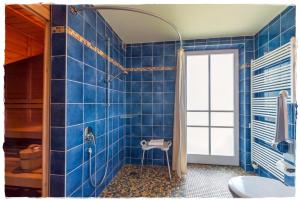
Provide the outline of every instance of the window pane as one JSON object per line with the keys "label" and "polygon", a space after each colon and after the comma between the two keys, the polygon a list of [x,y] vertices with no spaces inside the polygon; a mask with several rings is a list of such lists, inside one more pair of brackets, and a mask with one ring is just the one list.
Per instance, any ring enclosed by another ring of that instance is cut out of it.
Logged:
{"label": "window pane", "polygon": [[187,125],[202,126],[208,126],[208,112],[188,112],[187,115]]}
{"label": "window pane", "polygon": [[211,125],[214,126],[232,126],[233,128],[234,124],[234,113],[232,112],[211,112]]}
{"label": "window pane", "polygon": [[208,155],[209,153],[209,145],[208,128],[190,127],[188,127],[187,130],[187,154],[195,154]]}
{"label": "window pane", "polygon": [[187,56],[187,109],[190,110],[207,110],[208,108],[208,55],[193,55],[191,56]]}
{"label": "window pane", "polygon": [[211,154],[214,155],[230,156],[234,156],[234,129],[232,128],[211,128]]}
{"label": "window pane", "polygon": [[212,54],[211,57],[211,109],[214,110],[233,110],[234,108],[234,56],[231,52],[230,54]]}

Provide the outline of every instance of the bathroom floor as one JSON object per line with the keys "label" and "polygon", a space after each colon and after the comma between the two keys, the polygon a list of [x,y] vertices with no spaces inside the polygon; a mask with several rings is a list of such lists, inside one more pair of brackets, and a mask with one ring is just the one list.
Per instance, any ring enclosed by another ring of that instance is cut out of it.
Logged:
{"label": "bathroom floor", "polygon": [[169,180],[167,167],[157,167],[145,166],[142,174],[140,177],[140,166],[126,165],[123,168],[113,180],[109,186],[102,192],[101,197],[185,197],[189,198],[193,197],[204,198],[218,197],[223,198],[230,198],[232,196],[228,189],[228,180],[233,177],[241,175],[250,175],[243,171],[240,167],[194,164],[188,164],[188,171],[184,178],[179,179],[173,171],[171,183]]}

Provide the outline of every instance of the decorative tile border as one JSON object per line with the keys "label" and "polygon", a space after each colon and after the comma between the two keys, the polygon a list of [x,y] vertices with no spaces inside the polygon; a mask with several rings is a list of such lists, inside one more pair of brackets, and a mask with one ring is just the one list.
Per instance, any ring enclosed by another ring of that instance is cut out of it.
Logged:
{"label": "decorative tile border", "polygon": [[136,72],[141,71],[165,71],[176,70],[176,67],[142,67],[140,68],[128,68],[125,70],[130,71]]}
{"label": "decorative tile border", "polygon": [[52,27],[52,33],[66,33],[68,34],[77,40],[82,43],[101,56],[106,59],[111,63],[116,66],[125,73],[132,71],[159,71],[170,70],[174,70],[177,68],[175,67],[152,67],[132,68],[126,68],[115,60],[109,56],[101,50],[95,46],[90,42],[71,28],[70,27],[60,26],[55,26],[57,27]]}

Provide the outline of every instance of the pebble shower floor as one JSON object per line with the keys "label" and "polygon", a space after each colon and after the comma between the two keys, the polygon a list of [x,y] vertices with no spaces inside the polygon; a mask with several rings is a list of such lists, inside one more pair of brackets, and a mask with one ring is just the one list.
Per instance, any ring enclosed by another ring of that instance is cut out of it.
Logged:
{"label": "pebble shower floor", "polygon": [[112,197],[116,198],[121,197],[165,197],[210,198],[214,197],[227,198],[231,198],[232,196],[228,189],[228,180],[232,177],[243,175],[250,175],[245,172],[239,167],[193,164],[189,164],[187,175],[181,179],[178,178],[173,171],[171,183],[168,176],[168,171],[166,167],[152,166],[145,166],[141,175],[140,172],[140,166],[126,165],[123,168],[113,180],[111,184],[106,188],[100,196],[103,197]]}

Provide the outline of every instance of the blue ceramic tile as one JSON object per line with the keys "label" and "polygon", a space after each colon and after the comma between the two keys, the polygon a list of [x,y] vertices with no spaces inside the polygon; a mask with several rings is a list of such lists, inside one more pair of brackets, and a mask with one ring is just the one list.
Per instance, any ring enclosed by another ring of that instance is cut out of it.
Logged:
{"label": "blue ceramic tile", "polygon": [[94,121],[96,118],[96,105],[94,104],[84,104],[84,122]]}
{"label": "blue ceramic tile", "polygon": [[154,43],[153,46],[153,56],[162,56],[164,51],[164,47],[163,43]]}
{"label": "blue ceramic tile", "polygon": [[152,86],[153,84],[153,92],[163,92],[163,82],[153,82]]}
{"label": "blue ceramic tile", "polygon": [[143,115],[142,118],[142,125],[152,125],[153,124],[153,120],[152,115]]}
{"label": "blue ceramic tile", "polygon": [[81,145],[79,146],[74,148],[67,151],[66,156],[66,169],[67,173],[71,172],[73,170],[78,167],[78,166],[82,164],[83,156],[83,145]]}
{"label": "blue ceramic tile", "polygon": [[65,79],[65,56],[54,56],[56,57],[51,57],[51,61],[52,73],[51,78],[54,79]]}
{"label": "blue ceramic tile", "polygon": [[68,150],[83,143],[83,125],[81,124],[79,125],[78,125],[70,127],[67,128],[67,144],[66,142],[67,150]]}
{"label": "blue ceramic tile", "polygon": [[291,28],[283,33],[282,32],[281,41],[281,45],[283,45],[291,41],[290,40],[290,39],[295,36],[295,27]]}
{"label": "blue ceramic tile", "polygon": [[145,114],[152,114],[152,104],[150,104],[144,103],[146,104],[142,104],[142,113]]}
{"label": "blue ceramic tile", "polygon": [[145,67],[152,67],[153,65],[153,58],[150,56],[146,56],[142,57],[142,66]]}
{"label": "blue ceramic tile", "polygon": [[176,79],[176,71],[172,71],[174,70],[170,71],[164,71],[164,80],[169,81],[169,80],[172,81]]}
{"label": "blue ceramic tile", "polygon": [[277,36],[277,37],[270,41],[269,44],[269,51],[271,51],[279,47],[280,45],[280,36]]}
{"label": "blue ceramic tile", "polygon": [[67,125],[69,126],[79,124],[83,122],[83,104],[67,104]]}
{"label": "blue ceramic tile", "polygon": [[65,126],[65,105],[63,104],[51,104],[51,114],[55,114],[56,115],[51,115],[51,126],[54,127],[61,127]]}
{"label": "blue ceramic tile", "polygon": [[175,92],[175,82],[173,81],[168,81],[164,82],[164,92]]}
{"label": "blue ceramic tile", "polygon": [[65,55],[66,53],[66,45],[65,47],[66,41],[66,34],[64,33],[53,33],[52,36],[52,41],[51,46],[52,50],[51,52],[52,56],[61,55]]}
{"label": "blue ceramic tile", "polygon": [[96,12],[95,10],[91,10],[87,9],[89,10],[84,10],[83,12],[84,20],[88,23],[93,27],[96,27]]}
{"label": "blue ceramic tile", "polygon": [[63,151],[52,151],[50,152],[51,162],[51,174],[56,174],[61,175],[65,174],[65,152]]}
{"label": "blue ceramic tile", "polygon": [[142,47],[142,56],[152,56],[153,46],[152,44],[143,44]]}
{"label": "blue ceramic tile", "polygon": [[50,175],[50,196],[53,197],[64,197],[65,195],[65,176],[61,175]]}
{"label": "blue ceramic tile", "polygon": [[65,149],[65,128],[51,128],[51,150],[64,151]]}
{"label": "blue ceramic tile", "polygon": [[51,10],[51,22],[52,26],[65,26],[66,22],[66,5],[52,5]]}
{"label": "blue ceramic tile", "polygon": [[93,67],[96,67],[96,52],[95,52],[88,47],[86,46],[84,46],[84,60],[85,64],[87,64]]}
{"label": "blue ceramic tile", "polygon": [[160,93],[154,92],[152,96],[153,96],[153,103],[163,103],[163,93]]}
{"label": "blue ceramic tile", "polygon": [[70,8],[68,8],[68,26],[74,30],[76,32],[82,36],[83,36],[83,19],[82,15],[78,14],[72,14],[70,10]]}
{"label": "blue ceramic tile", "polygon": [[84,102],[87,103],[96,103],[96,86],[86,85],[85,83],[84,88]]}
{"label": "blue ceramic tile", "polygon": [[295,18],[296,10],[297,9],[293,8],[292,9],[285,13],[281,16],[281,32],[283,32],[289,29],[294,26],[295,26]]}
{"label": "blue ceramic tile", "polygon": [[106,109],[105,108],[105,104],[97,104],[97,119],[101,119],[105,118],[105,113]]}
{"label": "blue ceramic tile", "polygon": [[51,103],[64,103],[65,101],[65,80],[52,80],[51,83]]}
{"label": "blue ceramic tile", "polygon": [[82,166],[78,167],[78,168],[67,175],[66,176],[66,194],[67,196],[72,194],[82,183]]}
{"label": "blue ceramic tile", "polygon": [[153,75],[152,71],[143,71],[142,74],[142,81],[152,81],[152,77]]}
{"label": "blue ceramic tile", "polygon": [[67,102],[70,103],[82,103],[83,101],[83,84],[81,83],[71,81],[67,81]]}
{"label": "blue ceramic tile", "polygon": [[84,66],[84,82],[88,84],[95,85],[96,85],[96,69],[92,67],[85,65]]}
{"label": "blue ceramic tile", "polygon": [[84,38],[94,45],[96,45],[96,30],[87,23],[85,23],[84,26]]}
{"label": "blue ceramic tile", "polygon": [[269,26],[269,40],[271,40],[280,34],[280,19],[278,16],[277,18],[273,20],[271,24]]}
{"label": "blue ceramic tile", "polygon": [[69,56],[79,61],[83,61],[83,45],[82,43],[78,41],[74,38],[72,36],[68,35],[67,38],[67,52],[68,56]]}
{"label": "blue ceramic tile", "polygon": [[153,59],[153,66],[156,67],[160,67],[164,66],[164,57],[162,56],[154,56]]}
{"label": "blue ceramic tile", "polygon": [[164,45],[164,56],[174,56],[175,54],[175,43],[168,43]]}
{"label": "blue ceramic tile", "polygon": [[174,56],[164,56],[164,66],[169,67],[175,67],[176,65],[176,57]]}
{"label": "blue ceramic tile", "polygon": [[137,68],[142,67],[142,61],[140,57],[135,57],[131,59],[132,65],[133,68]]}
{"label": "blue ceramic tile", "polygon": [[76,192],[74,192],[69,196],[77,198],[82,198],[82,186],[79,187],[79,188],[74,191]]}
{"label": "blue ceramic tile", "polygon": [[153,71],[153,81],[163,81],[164,77],[164,71]]}
{"label": "blue ceramic tile", "polygon": [[259,46],[261,46],[265,44],[268,40],[268,27],[266,27],[261,31],[259,33]]}
{"label": "blue ceramic tile", "polygon": [[145,92],[147,93],[142,93],[142,102],[145,103],[152,103],[152,93],[149,93]]}
{"label": "blue ceramic tile", "polygon": [[83,80],[83,64],[80,62],[73,59],[69,57],[67,59],[67,70],[68,68],[67,74],[67,78],[70,80],[79,81],[77,82],[82,82]]}
{"label": "blue ceramic tile", "polygon": [[142,76],[141,72],[132,72],[132,81],[141,81]]}
{"label": "blue ceramic tile", "polygon": [[132,48],[132,57],[141,57],[141,50],[142,50],[140,45],[136,46],[132,46],[131,50]]}

